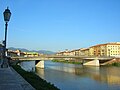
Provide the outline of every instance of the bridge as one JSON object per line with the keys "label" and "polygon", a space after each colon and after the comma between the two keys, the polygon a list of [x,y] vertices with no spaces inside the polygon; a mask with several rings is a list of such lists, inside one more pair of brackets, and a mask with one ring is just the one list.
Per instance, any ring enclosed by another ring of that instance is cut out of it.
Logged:
{"label": "bridge", "polygon": [[73,58],[80,59],[91,59],[89,60],[93,59],[97,59],[96,58],[100,60],[107,60],[115,58],[116,57],[106,57],[92,56],[64,56],[50,55],[44,55],[46,56],[42,56],[28,57],[20,56],[14,57],[10,57],[14,60],[26,60],[24,61],[29,60],[46,60],[51,59],[49,60],[58,59],[64,58],[64,59],[68,58],[69,59]]}
{"label": "bridge", "polygon": [[21,57],[23,56],[16,57],[12,57],[11,56],[12,60],[16,60],[25,61],[34,60],[37,68],[38,67],[44,68],[44,61],[47,60],[59,59],[72,60],[77,60],[75,59],[80,60],[82,60],[80,61],[84,64],[82,65],[96,66],[105,65],[112,62],[116,60],[116,58],[114,57],[103,57],[97,56],[99,57],[93,56],[63,56],[51,55],[47,55],[45,56],[31,57]]}

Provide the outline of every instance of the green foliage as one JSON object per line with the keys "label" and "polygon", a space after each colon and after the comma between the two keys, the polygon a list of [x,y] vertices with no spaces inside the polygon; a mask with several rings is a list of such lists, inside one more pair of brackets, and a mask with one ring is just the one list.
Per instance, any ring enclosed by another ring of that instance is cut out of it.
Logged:
{"label": "green foliage", "polygon": [[54,62],[59,62],[64,63],[77,64],[81,64],[81,62],[77,62],[68,60],[60,59],[62,60],[51,60]]}
{"label": "green foliage", "polygon": [[120,61],[119,63],[115,62],[116,63],[112,63],[112,66],[116,66],[120,67]]}
{"label": "green foliage", "polygon": [[47,81],[42,79],[34,73],[32,72],[28,72],[24,70],[19,66],[17,65],[13,65],[12,67],[26,80],[28,82],[37,90],[60,90],[52,84],[48,83]]}

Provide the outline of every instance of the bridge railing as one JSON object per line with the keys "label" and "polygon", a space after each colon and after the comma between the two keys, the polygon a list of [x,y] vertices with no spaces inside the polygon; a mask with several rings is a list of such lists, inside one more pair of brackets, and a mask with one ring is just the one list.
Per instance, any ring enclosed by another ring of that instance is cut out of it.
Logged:
{"label": "bridge railing", "polygon": [[10,57],[14,59],[15,58],[114,58],[116,57],[104,56],[64,56],[52,55],[45,55],[43,56],[33,56],[29,57],[31,56],[27,57],[22,56]]}

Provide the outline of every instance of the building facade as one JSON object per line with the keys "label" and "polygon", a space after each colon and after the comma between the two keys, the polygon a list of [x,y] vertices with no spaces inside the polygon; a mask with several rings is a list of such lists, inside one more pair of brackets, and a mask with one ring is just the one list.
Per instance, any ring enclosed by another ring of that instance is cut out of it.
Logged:
{"label": "building facade", "polygon": [[110,42],[112,43],[101,44],[97,44],[99,45],[92,46],[88,48],[83,48],[75,50],[70,51],[66,50],[62,52],[57,53],[56,55],[67,56],[111,56],[120,57],[120,42]]}
{"label": "building facade", "polygon": [[92,56],[118,56],[119,58],[120,54],[120,43],[118,42],[114,43],[109,43],[96,45],[89,48],[89,55]]}

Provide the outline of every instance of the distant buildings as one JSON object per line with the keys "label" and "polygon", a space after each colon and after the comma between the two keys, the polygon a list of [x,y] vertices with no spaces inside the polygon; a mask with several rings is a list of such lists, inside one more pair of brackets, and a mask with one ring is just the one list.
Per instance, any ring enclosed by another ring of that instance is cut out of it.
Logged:
{"label": "distant buildings", "polygon": [[7,52],[7,56],[13,57],[20,56],[24,56],[25,54],[26,53],[19,51],[21,50],[12,51],[14,50],[8,50]]}
{"label": "distant buildings", "polygon": [[68,50],[61,52],[56,53],[56,55],[72,56],[111,56],[120,57],[120,42],[110,42],[112,43],[101,44],[97,44],[99,45],[92,46],[88,48],[83,48],[75,50],[69,51]]}
{"label": "distant buildings", "polygon": [[42,55],[36,52],[22,52],[19,50],[14,51],[12,50],[8,50],[7,55],[7,56],[14,57],[18,56],[29,57],[36,57]]}
{"label": "distant buildings", "polygon": [[[56,53],[56,55],[61,56],[111,56],[120,57],[120,42],[112,42],[110,43],[100,44],[92,46],[88,48],[82,48],[74,50],[69,51],[67,48],[65,51],[64,51]],[[14,51],[10,50],[8,50],[7,55],[7,56],[11,56],[13,57],[17,56],[32,57],[43,55],[44,54],[40,54],[36,52],[22,52],[19,50]],[[0,43],[0,56],[2,56],[3,51],[3,47]]]}
{"label": "distant buildings", "polygon": [[24,57],[36,57],[42,55],[36,52],[24,52]]}
{"label": "distant buildings", "polygon": [[[7,48],[6,52],[7,51],[6,55],[9,57],[23,56],[24,57],[36,57],[42,55],[44,55],[36,52],[21,52],[21,50],[8,50]],[[3,53],[4,48],[2,44],[0,44],[0,59],[2,58],[4,51]]]}

